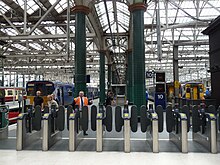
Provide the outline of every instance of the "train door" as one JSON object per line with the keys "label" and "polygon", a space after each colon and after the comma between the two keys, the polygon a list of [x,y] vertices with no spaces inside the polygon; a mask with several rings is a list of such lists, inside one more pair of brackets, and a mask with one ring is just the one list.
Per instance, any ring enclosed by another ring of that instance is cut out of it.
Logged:
{"label": "train door", "polygon": [[198,95],[199,99],[202,99],[203,101],[204,97],[204,85],[203,84],[199,84],[198,87],[198,92],[199,90],[198,94],[199,92],[199,97]]}
{"label": "train door", "polygon": [[59,105],[64,105],[64,94],[63,87],[59,86],[57,89],[57,96],[59,101]]}
{"label": "train door", "polygon": [[195,100],[199,99],[199,96],[198,87],[199,86],[195,85],[193,87],[193,99]]}
{"label": "train door", "polygon": [[58,104],[61,105],[63,105],[62,92],[62,91],[60,87],[58,87],[57,90],[57,98],[59,102]]}
{"label": "train door", "polygon": [[185,95],[186,100],[187,99],[191,99],[191,95],[192,91],[191,92],[190,84],[186,84],[185,87],[185,92],[186,90]]}

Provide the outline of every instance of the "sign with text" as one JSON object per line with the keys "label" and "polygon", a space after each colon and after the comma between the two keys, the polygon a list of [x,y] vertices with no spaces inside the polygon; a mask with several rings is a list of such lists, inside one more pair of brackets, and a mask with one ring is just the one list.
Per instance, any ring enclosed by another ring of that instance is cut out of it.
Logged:
{"label": "sign with text", "polygon": [[155,96],[155,107],[159,105],[160,105],[164,108],[162,109],[166,109],[166,100],[165,93],[159,93],[161,92],[157,93],[156,91]]}
{"label": "sign with text", "polygon": [[153,78],[153,72],[149,71],[147,71],[146,74],[146,78]]}

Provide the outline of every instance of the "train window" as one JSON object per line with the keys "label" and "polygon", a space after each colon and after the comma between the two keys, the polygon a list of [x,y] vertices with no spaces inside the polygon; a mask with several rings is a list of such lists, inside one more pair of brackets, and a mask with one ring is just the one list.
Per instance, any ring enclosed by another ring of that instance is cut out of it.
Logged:
{"label": "train window", "polygon": [[35,96],[35,93],[34,88],[28,88],[27,91],[27,95],[30,96]]}
{"label": "train window", "polygon": [[57,96],[60,97],[60,89],[57,89]]}
{"label": "train window", "polygon": [[46,95],[45,91],[46,92],[44,88],[45,86],[45,84],[44,84],[39,83],[35,84],[36,89],[36,93],[38,91],[40,91],[42,96],[45,96]]}
{"label": "train window", "polygon": [[72,93],[73,95],[72,88],[73,87],[67,87],[66,89],[68,93],[68,96],[73,96]]}
{"label": "train window", "polygon": [[16,95],[18,95],[18,91],[16,89],[15,94]]}
{"label": "train window", "polygon": [[8,95],[13,95],[13,91],[12,90],[8,90]]}
{"label": "train window", "polygon": [[53,93],[54,91],[54,87],[52,86],[47,86],[44,88],[46,88],[44,96],[45,95],[49,95]]}
{"label": "train window", "polygon": [[186,93],[190,93],[190,88],[186,88]]}

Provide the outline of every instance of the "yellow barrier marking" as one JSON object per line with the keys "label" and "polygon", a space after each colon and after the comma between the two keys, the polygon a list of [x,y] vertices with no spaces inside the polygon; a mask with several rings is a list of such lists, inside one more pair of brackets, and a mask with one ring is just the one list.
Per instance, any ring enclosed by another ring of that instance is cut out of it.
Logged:
{"label": "yellow barrier marking", "polygon": [[154,114],[153,112],[152,117],[157,117],[157,114]]}
{"label": "yellow barrier marking", "polygon": [[182,113],[181,112],[181,117],[186,117],[186,115]]}
{"label": "yellow barrier marking", "polygon": [[129,117],[129,115],[130,114],[126,113],[125,112],[124,117]]}
{"label": "yellow barrier marking", "polygon": [[215,117],[215,115],[214,114],[210,114],[210,117]]}
{"label": "yellow barrier marking", "polygon": [[48,114],[44,114],[45,117],[48,117],[50,115]]}

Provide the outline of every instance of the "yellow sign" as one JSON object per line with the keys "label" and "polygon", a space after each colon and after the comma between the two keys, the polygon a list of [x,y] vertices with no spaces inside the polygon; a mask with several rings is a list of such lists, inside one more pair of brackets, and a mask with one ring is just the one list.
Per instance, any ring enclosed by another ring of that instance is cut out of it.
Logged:
{"label": "yellow sign", "polygon": [[174,83],[174,87],[177,88],[179,88],[180,83],[178,82],[180,81],[175,81]]}
{"label": "yellow sign", "polygon": [[72,112],[70,115],[70,117],[74,117],[75,116]]}
{"label": "yellow sign", "polygon": [[97,116],[100,117],[101,117],[101,113],[98,113]]}
{"label": "yellow sign", "polygon": [[19,114],[18,117],[22,117],[22,114]]}

